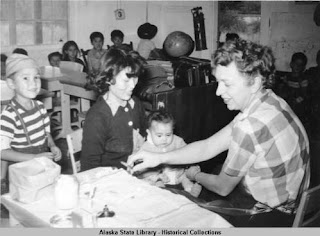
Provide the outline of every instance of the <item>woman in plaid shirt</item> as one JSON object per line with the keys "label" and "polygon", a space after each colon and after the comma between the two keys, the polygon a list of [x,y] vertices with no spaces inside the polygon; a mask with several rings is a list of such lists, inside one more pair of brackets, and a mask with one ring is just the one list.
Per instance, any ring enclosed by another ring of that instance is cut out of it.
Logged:
{"label": "woman in plaid shirt", "polygon": [[[222,196],[228,196],[238,185],[255,200],[255,204],[249,209],[250,215],[237,217],[232,217],[229,221],[235,226],[255,227],[282,226],[291,226],[294,218],[294,211],[302,190],[308,187],[309,179],[307,174],[309,167],[309,141],[304,127],[287,103],[268,88],[273,84],[275,68],[272,51],[267,47],[243,40],[238,40],[234,42],[226,43],[215,52],[213,59],[215,67],[215,74],[218,84],[216,94],[223,99],[229,110],[241,110],[231,123],[207,139],[192,143],[180,149],[166,153],[153,153],[141,152],[130,157],[128,163],[132,168],[132,172],[164,163],[169,164],[186,164],[195,163],[211,159],[224,151],[228,150],[228,154],[221,171],[218,175],[204,173],[198,168],[192,167],[188,169],[187,176],[209,190]],[[139,165],[132,166],[137,160],[143,161]]]}

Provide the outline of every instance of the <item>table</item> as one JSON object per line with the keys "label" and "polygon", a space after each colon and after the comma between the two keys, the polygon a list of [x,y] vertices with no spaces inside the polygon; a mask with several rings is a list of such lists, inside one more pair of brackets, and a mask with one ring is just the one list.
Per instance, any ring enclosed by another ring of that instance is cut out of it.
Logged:
{"label": "table", "polygon": [[[102,209],[105,204],[115,213],[115,217],[98,218],[95,227],[104,228],[124,228],[128,227],[133,228],[141,227],[146,228],[190,228],[194,227],[211,228],[218,228],[233,227],[226,220],[217,214],[200,207],[188,199],[183,196],[175,194],[167,190],[152,186],[145,182],[132,176],[122,169],[113,169],[109,167],[101,167],[79,173],[76,175],[80,183],[80,202],[78,207],[72,211],[83,219],[79,227],[94,227],[86,219],[93,212],[95,213]],[[62,214],[67,211],[59,210],[55,205],[54,194],[51,194],[40,200],[29,204],[24,204],[12,199],[9,193],[1,196],[2,203],[6,206],[12,216],[18,220],[23,226],[30,227],[51,227],[50,220],[55,214]],[[93,203],[93,207],[89,208],[87,199],[84,194],[88,186],[96,187]]]}
{"label": "table", "polygon": [[48,77],[41,74],[41,79],[42,87],[50,92],[60,92],[61,96],[62,122],[62,127],[61,131],[58,136],[54,139],[65,138],[68,133],[72,132],[71,126],[70,107],[70,95],[80,98],[81,106],[81,111],[87,111],[90,107],[90,100],[96,100],[97,96],[95,92],[91,90],[86,90],[84,87],[86,83],[86,74],[81,72],[72,71],[64,71],[64,72],[55,77]]}

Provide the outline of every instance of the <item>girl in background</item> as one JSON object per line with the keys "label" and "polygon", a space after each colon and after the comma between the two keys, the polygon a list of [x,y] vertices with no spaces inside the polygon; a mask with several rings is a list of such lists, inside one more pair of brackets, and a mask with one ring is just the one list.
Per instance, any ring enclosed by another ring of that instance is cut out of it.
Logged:
{"label": "girl in background", "polygon": [[70,61],[78,63],[82,65],[83,65],[83,72],[85,72],[87,71],[84,63],[79,57],[78,59],[79,52],[79,48],[75,41],[68,41],[63,45],[62,52],[62,61]]}

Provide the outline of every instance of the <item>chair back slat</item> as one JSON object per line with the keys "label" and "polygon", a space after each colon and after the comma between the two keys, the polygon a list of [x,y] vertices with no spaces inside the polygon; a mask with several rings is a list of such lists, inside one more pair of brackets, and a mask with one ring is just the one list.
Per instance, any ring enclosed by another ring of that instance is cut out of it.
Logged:
{"label": "chair back slat", "polygon": [[296,215],[293,225],[293,227],[295,227],[320,226],[320,185],[317,186],[312,188],[308,190],[303,193],[301,199]]}
{"label": "chair back slat", "polygon": [[73,173],[74,174],[75,174],[80,171],[81,167],[80,166],[80,160],[77,160],[76,162],[75,154],[81,151],[82,147],[82,137],[83,129],[81,128],[73,132],[68,134],[66,137],[67,141],[68,148],[70,156]]}

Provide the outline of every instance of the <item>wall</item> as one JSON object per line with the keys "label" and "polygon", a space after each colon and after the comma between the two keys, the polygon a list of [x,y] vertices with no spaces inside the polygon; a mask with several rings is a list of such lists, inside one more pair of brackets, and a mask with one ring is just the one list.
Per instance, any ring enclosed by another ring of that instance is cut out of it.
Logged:
{"label": "wall", "polygon": [[134,48],[138,46],[139,39],[137,35],[137,28],[147,20],[147,5],[148,7],[148,22],[155,24],[158,28],[158,33],[153,40],[158,48],[162,48],[162,45],[166,37],[170,32],[178,30],[183,31],[194,38],[193,23],[193,19],[191,9],[198,6],[202,6],[205,18],[208,51],[194,52],[191,56],[206,58],[211,58],[212,53],[216,47],[215,43],[216,39],[217,9],[217,2],[207,1],[121,1],[121,7],[125,12],[125,20],[115,20],[114,10],[119,6],[119,2],[111,1],[95,1],[87,0],[85,1],[71,1],[70,6],[70,38],[76,40],[82,47],[87,49],[92,47],[89,38],[90,33],[94,31],[99,31],[103,33],[105,37],[105,45],[111,44],[110,34],[113,29],[119,29],[123,31],[125,35],[125,42],[133,42]]}
{"label": "wall", "polygon": [[[217,2],[209,1],[131,1],[87,0],[69,0],[69,40],[75,40],[80,48],[88,49],[92,47],[89,37],[93,31],[99,31],[103,33],[105,37],[105,46],[111,43],[110,34],[113,29],[119,29],[123,31],[125,35],[125,42],[133,42],[134,48],[136,48],[139,41],[137,34],[137,28],[142,24],[146,22],[146,17],[147,13],[146,8],[148,4],[148,22],[157,25],[158,29],[158,35],[153,39],[157,47],[161,48],[166,37],[170,32],[178,30],[186,32],[194,39],[193,20],[191,9],[195,7],[201,6],[204,11],[207,42],[208,50],[200,51],[195,51],[191,56],[210,59],[213,52],[216,48],[217,22]],[[60,51],[63,43],[48,46],[47,45],[23,47],[29,52],[29,55],[37,60],[40,65],[48,65],[47,55],[51,52],[56,51]],[[125,20],[116,20],[114,12],[120,6],[125,12]],[[11,47],[1,48],[2,52],[10,55],[15,46]]]}
{"label": "wall", "polygon": [[[158,26],[158,33],[154,39],[156,46],[161,48],[164,40],[169,33],[176,30],[184,31],[194,38],[193,25],[193,21],[191,9],[198,6],[202,6],[205,18],[206,33],[208,50],[200,51],[194,51],[191,56],[210,59],[212,54],[216,48],[217,36],[217,1],[133,1],[81,0],[70,0],[69,5],[69,39],[74,40],[78,43],[80,48],[86,49],[91,48],[89,37],[90,33],[94,31],[101,31],[105,36],[105,45],[110,44],[110,32],[117,28],[122,30],[126,34],[125,42],[132,41],[135,48],[139,40],[136,33],[138,26],[146,22],[146,7],[148,3],[148,21]],[[315,56],[319,46],[320,38],[320,27],[315,27],[312,17],[316,4],[307,3],[298,5],[293,1],[289,2],[285,1],[262,1],[261,20],[261,43],[273,47],[277,58],[277,67],[281,70],[290,70],[289,65],[290,57],[295,50],[306,51],[309,60],[308,67],[315,65]],[[60,50],[62,45],[58,44],[47,46],[36,46],[25,47],[28,51],[31,57],[33,57],[38,61],[40,65],[48,65],[47,56],[52,51]],[[120,5],[125,10],[126,18],[123,20],[115,20],[114,10]],[[9,56],[15,47],[8,47],[0,49]]]}
{"label": "wall", "polygon": [[269,45],[273,50],[276,57],[276,65],[278,70],[289,71],[291,70],[289,66],[292,54],[296,52],[304,52],[308,58],[307,68],[316,65],[316,54],[320,47],[320,27],[317,27],[313,20],[313,14],[317,3],[307,2],[298,4],[294,1],[288,2],[287,1],[271,2],[264,1],[262,4],[262,9],[261,16],[262,20],[261,27],[261,43],[265,45]]}

